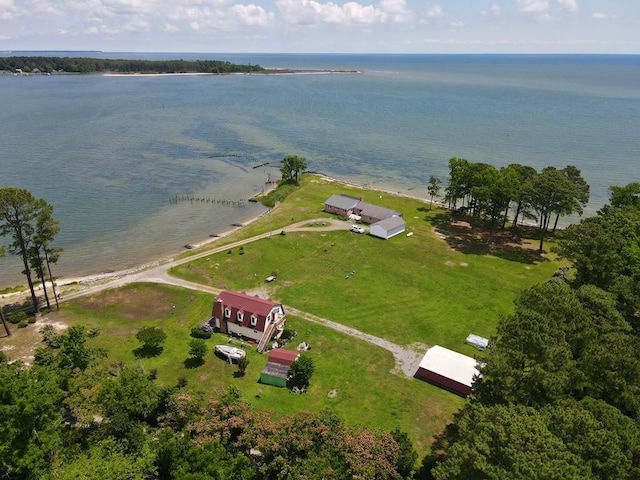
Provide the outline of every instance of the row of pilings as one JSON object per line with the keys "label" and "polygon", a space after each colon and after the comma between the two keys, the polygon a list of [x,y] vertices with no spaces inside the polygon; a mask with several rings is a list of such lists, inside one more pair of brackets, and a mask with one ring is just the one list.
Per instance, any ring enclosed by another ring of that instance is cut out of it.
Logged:
{"label": "row of pilings", "polygon": [[169,197],[170,204],[177,204],[187,202],[194,204],[198,203],[203,204],[211,204],[234,207],[240,207],[245,205],[246,200],[242,199],[237,200],[218,198],[206,196],[176,194]]}

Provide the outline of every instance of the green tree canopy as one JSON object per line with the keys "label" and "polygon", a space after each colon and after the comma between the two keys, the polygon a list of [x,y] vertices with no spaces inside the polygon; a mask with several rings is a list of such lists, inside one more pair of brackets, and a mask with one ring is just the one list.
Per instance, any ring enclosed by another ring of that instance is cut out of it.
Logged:
{"label": "green tree canopy", "polygon": [[292,183],[296,185],[299,183],[299,174],[304,171],[307,167],[306,159],[303,157],[299,157],[296,155],[289,155],[284,157],[281,161],[282,166],[281,171],[283,181],[287,183]]}
{"label": "green tree canopy", "polygon": [[20,256],[22,260],[24,268],[23,272],[26,276],[31,295],[32,304],[37,313],[41,309],[35,291],[31,268],[31,260],[37,250],[34,244],[38,232],[37,225],[37,218],[50,206],[43,200],[37,200],[28,190],[11,187],[0,188],[0,236],[7,236],[11,238],[11,242],[8,247],[9,253]]}

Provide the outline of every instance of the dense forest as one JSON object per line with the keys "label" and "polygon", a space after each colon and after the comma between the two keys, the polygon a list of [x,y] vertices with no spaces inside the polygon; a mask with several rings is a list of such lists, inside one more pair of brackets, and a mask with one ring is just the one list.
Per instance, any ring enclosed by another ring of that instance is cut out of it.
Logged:
{"label": "dense forest", "polygon": [[432,454],[424,459],[420,478],[447,479],[638,479],[640,473],[640,183],[633,183],[623,187],[611,186],[610,202],[594,215],[561,231],[556,252],[570,263],[570,268],[562,268],[548,282],[523,291],[515,303],[514,312],[499,319],[496,334],[482,358],[481,377],[475,381],[472,399],[434,443]]}
{"label": "dense forest", "polygon": [[120,73],[199,73],[218,74],[241,73],[256,73],[265,71],[261,66],[248,64],[240,65],[224,61],[208,60],[187,61],[183,60],[144,60],[106,59],[83,57],[16,56],[15,56],[10,57],[0,57],[0,71],[16,72],[18,69],[25,73],[103,73],[107,72]]}

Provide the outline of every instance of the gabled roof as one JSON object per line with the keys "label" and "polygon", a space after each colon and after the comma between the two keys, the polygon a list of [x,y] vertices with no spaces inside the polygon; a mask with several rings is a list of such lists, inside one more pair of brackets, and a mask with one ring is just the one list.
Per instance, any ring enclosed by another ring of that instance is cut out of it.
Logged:
{"label": "gabled roof", "polygon": [[270,299],[263,299],[257,296],[251,296],[243,292],[225,291],[221,291],[216,300],[216,302],[222,302],[225,307],[238,309],[239,311],[248,312],[262,316],[266,316],[270,313],[272,309],[281,304]]}
{"label": "gabled roof", "polygon": [[371,226],[379,226],[383,228],[387,231],[401,226],[403,227],[406,225],[406,221],[402,217],[395,216],[387,218],[375,223]]}
{"label": "gabled roof", "polygon": [[289,365],[295,361],[296,361],[300,354],[296,351],[287,350],[279,348],[275,348],[270,351],[268,357],[268,362],[278,363],[285,365]]}
{"label": "gabled roof", "polygon": [[360,215],[380,219],[384,219],[395,216],[399,216],[403,215],[399,212],[394,210],[364,202],[360,202],[358,205],[358,210],[360,210]]}
{"label": "gabled roof", "polygon": [[325,201],[325,205],[327,205],[344,210],[350,210],[354,208],[361,200],[360,198],[352,197],[347,195],[339,194],[333,194],[329,199]]}
{"label": "gabled roof", "polygon": [[436,345],[430,348],[425,355],[420,363],[419,367],[423,369],[453,380],[463,385],[471,387],[475,376],[479,374],[477,367],[477,361],[473,358],[445,348]]}
{"label": "gabled roof", "polygon": [[286,379],[288,376],[290,368],[289,365],[283,365],[278,363],[268,362],[262,370],[261,374],[265,375],[269,375]]}

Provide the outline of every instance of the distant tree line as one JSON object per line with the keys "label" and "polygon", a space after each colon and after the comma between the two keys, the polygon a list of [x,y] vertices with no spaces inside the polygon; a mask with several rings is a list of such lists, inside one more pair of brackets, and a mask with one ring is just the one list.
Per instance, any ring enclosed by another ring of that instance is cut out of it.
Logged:
{"label": "distant tree line", "polygon": [[182,60],[139,60],[117,59],[106,59],[83,57],[14,56],[10,57],[0,57],[0,70],[15,72],[18,68],[27,74],[37,70],[43,73],[61,72],[66,73],[90,73],[107,72],[130,73],[205,73],[216,74],[239,73],[250,73],[265,72],[263,68],[258,65],[244,64],[234,64],[227,61],[207,60],[188,61]]}

